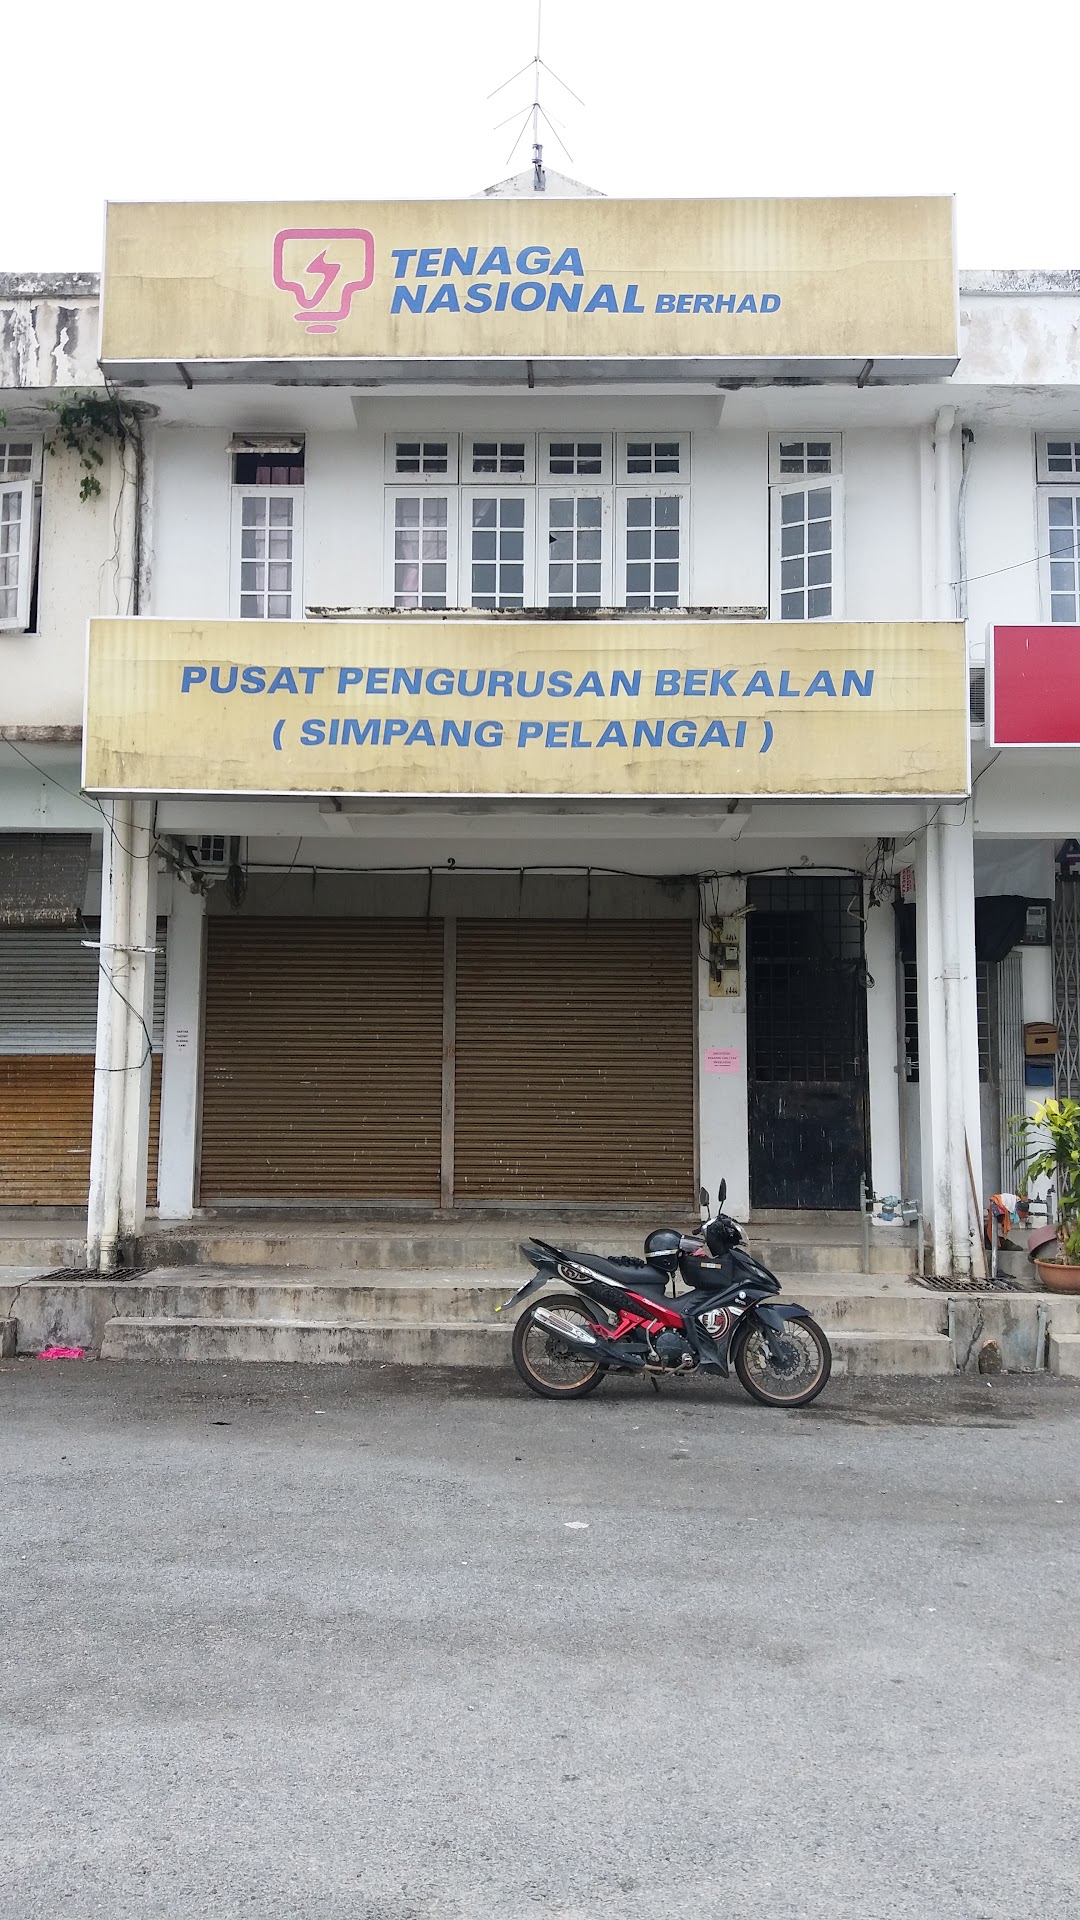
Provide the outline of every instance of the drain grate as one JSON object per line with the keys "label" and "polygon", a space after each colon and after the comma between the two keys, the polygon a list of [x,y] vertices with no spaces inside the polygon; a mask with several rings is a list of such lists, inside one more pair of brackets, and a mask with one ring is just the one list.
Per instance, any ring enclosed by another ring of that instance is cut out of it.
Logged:
{"label": "drain grate", "polygon": [[1018,1281],[1000,1275],[996,1280],[984,1279],[961,1281],[938,1278],[917,1278],[917,1284],[925,1289],[947,1294],[981,1294],[991,1292],[1026,1292],[1031,1290]]}

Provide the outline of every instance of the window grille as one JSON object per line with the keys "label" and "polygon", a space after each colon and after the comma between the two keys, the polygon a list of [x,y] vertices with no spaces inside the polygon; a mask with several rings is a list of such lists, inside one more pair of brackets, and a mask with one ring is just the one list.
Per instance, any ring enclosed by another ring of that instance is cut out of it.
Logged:
{"label": "window grille", "polygon": [[450,471],[450,449],[448,440],[423,440],[409,441],[399,440],[395,443],[394,470],[397,474],[407,476],[447,476]]}
{"label": "window grille", "polygon": [[470,471],[476,477],[498,477],[523,479],[527,477],[528,457],[532,445],[524,439],[508,440],[472,441]]}
{"label": "window grille", "polygon": [[832,487],[783,487],[775,489],[774,502],[774,546],[778,547],[779,575],[779,617],[783,620],[808,620],[831,617],[834,612],[834,500]]}
{"label": "window grille", "polygon": [[401,608],[443,609],[450,605],[449,584],[451,558],[449,539],[449,501],[446,495],[397,496],[394,501],[394,606]]}
{"label": "window grille", "polygon": [[547,472],[552,477],[602,477],[605,466],[605,446],[602,438],[583,440],[550,440],[547,449]]}
{"label": "window grille", "polygon": [[602,605],[603,530],[603,501],[600,496],[577,495],[549,496],[547,508],[546,603],[552,607],[598,607]]}
{"label": "window grille", "polygon": [[34,465],[35,444],[31,441],[0,440],[0,479],[23,479],[32,477]]}
{"label": "window grille", "polygon": [[830,439],[811,440],[779,441],[777,459],[778,472],[783,476],[831,474],[833,470],[833,444]]}
{"label": "window grille", "polygon": [[680,440],[674,439],[646,439],[628,438],[626,442],[625,459],[626,474],[630,478],[660,476],[679,476],[682,469],[682,452]]}
{"label": "window grille", "polygon": [[297,499],[288,493],[244,493],[240,498],[240,529],[239,610],[241,618],[284,619],[293,618],[296,580]]}
{"label": "window grille", "polygon": [[680,604],[683,554],[683,497],[678,494],[629,496],[625,502],[625,606],[631,609],[674,609]]}
{"label": "window grille", "polygon": [[1039,436],[1037,443],[1037,473],[1040,481],[1068,480],[1080,476],[1080,440],[1070,436],[1048,436]]}
{"label": "window grille", "polygon": [[1057,885],[1053,915],[1053,962],[1055,1019],[1058,1031],[1057,1090],[1059,1096],[1080,1100],[1080,880],[1062,878]]}
{"label": "window grille", "polygon": [[525,605],[525,500],[519,495],[497,495],[471,498],[469,524],[470,604],[478,609],[520,608]]}

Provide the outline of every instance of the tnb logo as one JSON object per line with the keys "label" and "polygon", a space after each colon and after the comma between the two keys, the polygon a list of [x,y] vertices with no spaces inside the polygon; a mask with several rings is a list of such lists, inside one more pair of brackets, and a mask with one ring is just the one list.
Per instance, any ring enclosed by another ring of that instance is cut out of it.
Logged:
{"label": "tnb logo", "polygon": [[371,286],[374,274],[374,237],[369,231],[358,228],[288,228],[277,232],[274,244],[274,283],[280,291],[292,294],[297,303],[296,321],[304,323],[309,334],[333,334],[350,313],[353,296]]}

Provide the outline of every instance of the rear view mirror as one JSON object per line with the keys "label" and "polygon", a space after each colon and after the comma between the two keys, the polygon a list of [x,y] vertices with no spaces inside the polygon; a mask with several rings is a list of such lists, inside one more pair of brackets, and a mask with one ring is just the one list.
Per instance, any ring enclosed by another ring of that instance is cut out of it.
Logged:
{"label": "rear view mirror", "polygon": [[726,1183],[726,1179],[721,1179],[718,1191],[718,1211],[723,1207],[726,1197],[727,1190]]}
{"label": "rear view mirror", "polygon": [[710,1207],[710,1203],[708,1191],[702,1186],[699,1193],[699,1203],[701,1207],[707,1211]]}

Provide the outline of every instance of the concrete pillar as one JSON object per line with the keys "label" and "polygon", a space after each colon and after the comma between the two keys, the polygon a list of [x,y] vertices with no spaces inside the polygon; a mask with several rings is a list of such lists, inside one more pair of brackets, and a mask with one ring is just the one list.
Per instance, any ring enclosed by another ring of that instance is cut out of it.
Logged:
{"label": "concrete pillar", "polygon": [[903,1196],[900,1147],[900,1115],[898,1057],[898,1021],[894,915],[891,900],[867,909],[865,934],[867,970],[874,984],[867,987],[867,1041],[872,1185],[876,1194]]}
{"label": "concrete pillar", "polygon": [[153,975],[147,965],[154,861],[150,803],[121,799],[105,804],[95,1077],[87,1231],[88,1267],[108,1273],[118,1265],[123,1245],[141,1231],[145,1196],[146,1113],[151,1067],[148,1037]]}
{"label": "concrete pillar", "polygon": [[710,883],[708,905],[709,918],[739,915],[742,991],[738,996],[716,997],[710,991],[707,938],[703,928],[699,936],[701,955],[698,964],[698,1130],[700,1179],[714,1201],[720,1178],[727,1179],[726,1210],[738,1220],[749,1219],[749,1162],[746,957],[745,880],[726,876],[717,882],[715,898]]}
{"label": "concrete pillar", "polygon": [[[919,1092],[923,1206],[936,1274],[962,1279],[981,1267],[981,1133],[974,933],[974,874],[970,808],[965,804],[940,807],[918,845],[916,862],[919,1029]],[[974,1171],[979,1210],[972,1195],[968,1159]]]}
{"label": "concrete pillar", "polygon": [[160,1217],[180,1220],[192,1216],[194,1205],[200,1086],[205,920],[206,899],[175,880],[169,924],[169,954],[164,1035],[158,1191]]}

